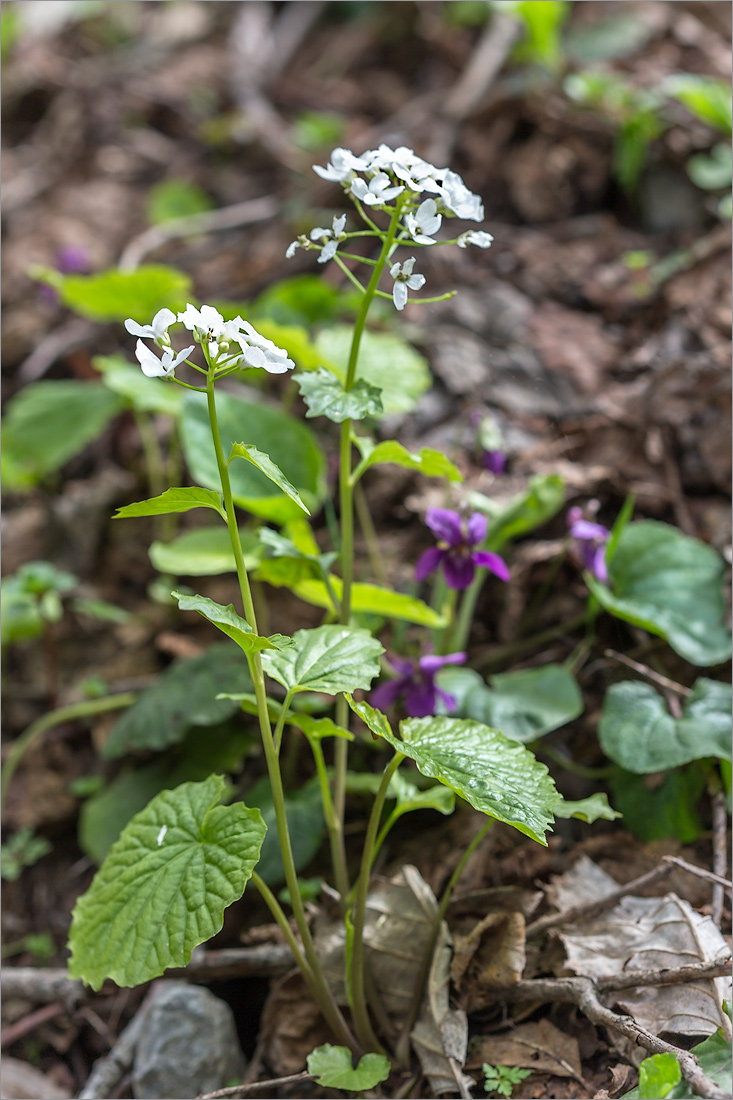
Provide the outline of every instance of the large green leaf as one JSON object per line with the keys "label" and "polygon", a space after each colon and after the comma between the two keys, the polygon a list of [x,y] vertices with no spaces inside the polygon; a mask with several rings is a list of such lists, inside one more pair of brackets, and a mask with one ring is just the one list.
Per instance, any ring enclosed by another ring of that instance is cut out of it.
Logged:
{"label": "large green leaf", "polygon": [[218,805],[228,789],[222,776],[212,776],[201,783],[185,783],[173,790],[162,792],[130,822],[109,853],[88,890],[75,905],[70,936],[69,973],[97,990],[108,977],[121,986],[135,986],[162,974],[170,966],[186,967],[193,949],[222,929],[224,908],[240,898],[258,860],[266,829],[259,811],[238,803],[227,806]]}
{"label": "large green leaf", "polygon": [[363,1092],[374,1088],[389,1077],[391,1069],[388,1059],[383,1055],[372,1053],[363,1055],[354,1069],[350,1051],[345,1047],[324,1044],[311,1052],[307,1057],[308,1072],[316,1077],[317,1083],[323,1087],[354,1092]]}
{"label": "large green leaf", "polygon": [[[169,542],[154,541],[149,548],[149,557],[155,568],[163,573],[178,576],[211,576],[237,571],[228,528],[221,526],[209,526],[186,531]],[[259,565],[262,554],[260,542],[255,532],[241,527],[239,533],[243,551],[245,568],[250,571]]]}
{"label": "large green leaf", "polygon": [[[656,1055],[641,1062],[639,1086],[623,1095],[622,1100],[655,1100],[665,1096],[670,1100],[695,1100],[695,1095],[682,1077],[678,1063],[676,1073],[667,1055]],[[698,1060],[703,1073],[727,1093],[733,1093],[733,1079],[731,1073],[731,1044],[721,1029],[719,1029],[701,1043],[691,1049]]]}
{"label": "large green leaf", "polygon": [[358,688],[368,689],[373,679],[379,675],[379,657],[384,651],[383,645],[366,630],[339,625],[326,625],[314,629],[297,631],[293,638],[294,646],[280,653],[263,653],[262,664],[266,672],[291,692],[315,691],[333,695],[343,691],[352,691]]}
{"label": "large green leaf", "polygon": [[455,715],[480,721],[500,730],[508,737],[525,743],[530,742],[571,721],[584,711],[582,696],[573,676],[561,665],[550,664],[539,667],[491,676],[488,687],[474,670],[447,666],[438,673],[438,681],[441,688],[454,696],[456,701]]}
{"label": "large green leaf", "polygon": [[225,698],[216,699],[220,692],[251,692],[252,686],[247,667],[238,650],[225,643],[212,646],[203,655],[174,662],[158,678],[116,722],[102,750],[102,755],[108,758],[120,757],[129,752],[152,749],[160,750],[182,741],[191,726],[214,726],[237,711],[237,702]]}
{"label": "large green leaf", "polygon": [[159,496],[118,508],[113,518],[128,518],[186,512],[199,507],[204,507],[216,510],[226,522],[226,514],[223,507],[221,493],[197,487],[174,487],[166,490]]}
{"label": "large green leaf", "polygon": [[362,454],[362,459],[354,472],[355,481],[369,468],[379,464],[395,464],[404,468],[415,470],[427,476],[436,477],[445,477],[452,481],[462,481],[462,474],[458,469],[442,452],[429,448],[423,448],[417,453],[411,453],[401,444],[395,440],[385,441],[374,445],[368,440],[361,438],[357,444]]}
{"label": "large green leaf", "polygon": [[640,681],[627,681],[611,685],[606,694],[598,732],[601,746],[608,757],[627,770],[639,774],[662,771],[707,757],[731,759],[731,685],[701,677],[695,684],[692,695],[685,701],[680,719],[676,719],[668,712],[664,699],[651,685]]}
{"label": "large green leaf", "polygon": [[125,408],[125,401],[101,383],[62,380],[34,382],[19,391],[8,403],[3,422],[3,482],[10,488],[22,488],[33,485],[48,474],[58,469],[100,435],[112,418]]}
{"label": "large green leaf", "polygon": [[269,455],[259,450],[255,446],[244,443],[233,443],[228,463],[235,458],[240,458],[252,464],[259,470],[274,484],[303,510],[310,516],[310,511],[303,502],[296,488],[284,475],[280,469],[272,460]]}
{"label": "large green leaf", "polygon": [[530,479],[527,489],[502,506],[481,494],[474,492],[469,494],[468,501],[471,506],[487,514],[491,520],[488,536],[485,546],[494,552],[501,549],[507,542],[541,526],[555,516],[564,504],[565,496],[565,484],[557,474],[536,476]]}
{"label": "large green leaf", "polygon": [[[401,338],[392,334],[365,332],[362,338],[357,365],[356,378],[380,389],[383,407],[383,416],[412,411],[421,395],[430,387],[431,379],[426,360]],[[338,377],[345,382],[353,329],[349,326],[339,325],[322,330],[317,339],[317,348],[328,362],[324,363],[328,368],[333,363]]]}
{"label": "large green leaf", "polygon": [[100,372],[105,386],[125,400],[135,411],[164,414],[176,417],[181,413],[184,390],[176,385],[162,385],[160,379],[146,377],[141,370],[139,364],[134,365],[122,355],[97,356],[91,361],[96,370]]}
{"label": "large green leaf", "polygon": [[197,612],[235,642],[247,656],[257,652],[269,650],[279,650],[291,645],[290,640],[282,635],[274,635],[268,638],[254,633],[248,623],[237,613],[232,604],[224,606],[200,595],[187,595],[172,591],[171,596],[177,599],[180,610]]}
{"label": "large green leaf", "polygon": [[[376,585],[358,582],[352,585],[351,594],[352,611],[356,613],[372,614],[389,618],[403,620],[438,630],[446,625],[445,617],[417,598]],[[292,591],[301,599],[316,606],[329,609],[333,606],[325,585],[323,581],[316,579],[301,579],[291,585]],[[330,582],[337,599],[341,599],[343,587],[341,579],[331,575]]]}
{"label": "large green leaf", "polygon": [[51,269],[33,269],[32,274],[53,286],[58,292],[64,305],[90,320],[102,322],[115,321],[124,322],[128,317],[144,325],[164,306],[175,311],[184,308],[190,295],[191,279],[189,275],[172,267],[156,264],[142,266],[131,272],[114,269],[91,275],[63,275]]}
{"label": "large green leaf", "polygon": [[390,731],[384,716],[367,705],[356,703],[347,695],[351,707],[370,725],[374,732],[383,737],[399,752],[414,760],[421,774],[440,780],[471,804],[474,808],[514,827],[545,845],[545,834],[554,819],[553,808],[559,801],[559,795],[547,769],[522,745],[496,730],[474,721],[439,717],[409,719],[400,723],[401,741]]}
{"label": "large green leaf", "polygon": [[677,653],[694,665],[707,666],[723,662],[731,656],[731,636],[723,625],[724,603],[722,588],[724,561],[713,548],[667,524],[646,520],[631,523],[623,530],[614,552],[608,556],[609,585],[605,586],[587,573],[586,580],[593,594],[604,609],[616,617],[664,638]]}
{"label": "large green leaf", "polygon": [[[296,873],[306,869],[319,850],[324,836],[324,817],[319,784],[317,779],[286,795],[285,806]],[[269,780],[265,776],[246,792],[246,804],[259,808],[268,831],[261,849],[258,873],[267,884],[274,887],[285,881],[285,875],[277,829],[276,819]]]}
{"label": "large green leaf", "polygon": [[317,370],[296,375],[294,379],[298,386],[308,410],[306,416],[310,418],[323,415],[337,424],[347,419],[360,420],[368,416],[377,417],[382,414],[383,409],[380,390],[363,380],[358,380],[349,392],[345,390],[341,381],[330,371],[321,367]]}
{"label": "large green leaf", "polygon": [[693,764],[668,771],[661,784],[650,784],[643,776],[619,769],[614,771],[609,778],[614,806],[623,814],[624,827],[644,842],[665,838],[675,838],[684,843],[690,843],[701,835],[703,829],[697,808],[706,786],[705,774],[700,766]]}
{"label": "large green leaf", "polygon": [[[216,398],[218,421],[225,455],[229,454],[233,444],[244,441],[269,457],[298,492],[310,511],[315,511],[325,495],[325,459],[310,429],[300,421],[269,405],[248,402],[227,393],[219,393]],[[217,490],[220,485],[205,396],[189,392],[184,401],[181,431],[183,448],[189,469],[197,483]],[[301,516],[303,512],[296,502],[274,487],[269,477],[248,463],[232,463],[229,471],[235,502],[249,511],[279,523]]]}

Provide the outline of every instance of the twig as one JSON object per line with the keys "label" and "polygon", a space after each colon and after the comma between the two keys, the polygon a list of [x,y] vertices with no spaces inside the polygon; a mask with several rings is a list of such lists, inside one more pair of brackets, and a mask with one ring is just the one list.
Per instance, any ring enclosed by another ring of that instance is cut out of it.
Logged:
{"label": "twig", "polygon": [[646,678],[665,688],[687,697],[692,696],[692,690],[679,684],[648,667],[612,649],[605,649],[604,656],[609,657],[627,666]]}
{"label": "twig", "polygon": [[[727,807],[724,793],[721,789],[712,796],[713,858],[714,873],[724,879],[727,871]],[[713,887],[712,902],[712,920],[719,928],[722,920],[724,899],[724,888],[721,882],[716,882]]]}
{"label": "twig", "polygon": [[182,237],[233,228],[237,226],[270,219],[279,211],[278,201],[269,195],[214,210],[185,216],[148,229],[128,243],[119,261],[119,269],[123,271],[134,271],[145,257],[171,240]]}
{"label": "twig", "polygon": [[733,882],[715,873],[694,865],[679,857],[673,856],[662,856],[664,863],[677,866],[695,876],[719,884],[730,893],[733,891]]}
{"label": "twig", "polygon": [[21,364],[17,373],[18,381],[25,385],[41,378],[58,358],[88,342],[96,329],[92,322],[79,318],[74,318],[45,336]]}
{"label": "twig", "polygon": [[60,968],[4,967],[2,977],[3,995],[5,999],[17,998],[37,1003],[55,1002],[60,1001],[71,1010],[76,1009],[86,998],[86,992],[82,982],[70,978],[66,970]]}
{"label": "twig", "polygon": [[284,974],[294,966],[293,956],[287,943],[265,943],[249,947],[204,951],[194,951],[190,963],[184,968],[176,968],[166,971],[166,978],[187,979],[202,981],[240,977],[269,977]]}
{"label": "twig", "polygon": [[638,1025],[631,1017],[620,1015],[605,1007],[599,1000],[594,983],[591,979],[583,977],[523,980],[513,985],[494,989],[496,997],[506,1001],[571,1003],[575,1005],[594,1025],[607,1027],[626,1036],[636,1044],[653,1053],[671,1053],[677,1058],[683,1076],[694,1093],[708,1100],[730,1100],[730,1095],[705,1074],[694,1054],[664,1041]]}
{"label": "twig", "polygon": [[666,862],[649,872],[633,880],[627,884],[597,900],[572,907],[562,912],[541,918],[529,925],[526,930],[527,938],[536,936],[552,928],[582,919],[590,919],[612,907],[623,898],[664,878],[671,873],[672,867]]}
{"label": "twig", "polygon": [[11,1045],[43,1024],[48,1022],[65,1011],[64,1006],[58,1002],[54,1002],[32,1012],[2,1030],[0,1034],[0,1047],[4,1048]]}
{"label": "twig", "polygon": [[670,968],[633,971],[594,980],[598,990],[603,992],[631,988],[672,985],[727,976],[730,972],[731,956],[716,961]]}
{"label": "twig", "polygon": [[113,1049],[105,1056],[96,1062],[87,1081],[79,1095],[78,1100],[104,1100],[112,1095],[125,1074],[131,1070],[137,1046],[147,1019],[148,1012],[163,983],[154,983],[148,992],[137,1013],[121,1034]]}
{"label": "twig", "polygon": [[267,1089],[271,1092],[276,1088],[313,1081],[315,1080],[315,1076],[305,1072],[280,1078],[223,1088],[201,1096],[198,1100],[226,1100],[230,1098],[234,1100],[248,1096],[263,1089]]}

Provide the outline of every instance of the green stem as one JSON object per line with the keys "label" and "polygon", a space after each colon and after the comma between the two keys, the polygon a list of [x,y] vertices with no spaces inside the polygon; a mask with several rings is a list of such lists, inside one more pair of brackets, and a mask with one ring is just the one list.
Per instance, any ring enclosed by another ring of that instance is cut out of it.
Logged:
{"label": "green stem", "polygon": [[284,728],[288,711],[289,711],[293,696],[293,690],[288,690],[283,703],[274,734],[274,743],[276,751],[279,755]]}
{"label": "green stem", "polygon": [[464,592],[461,601],[459,611],[451,645],[451,652],[465,651],[472,624],[477,600],[487,574],[487,570],[478,568],[472,582]]}
{"label": "green stem", "polygon": [[395,807],[386,820],[379,833],[374,845],[372,860],[373,865],[382,846],[387,836],[400,817],[404,815]]}
{"label": "green stem", "polygon": [[343,900],[349,892],[349,883],[342,840],[342,833],[339,820],[335,810],[330,788],[329,778],[320,741],[314,738],[309,740],[316,766],[329,840],[336,887]]}
{"label": "green stem", "polygon": [[313,987],[313,976],[287,918],[277,899],[261,877],[253,870],[252,881],[270,910],[292,952],[295,961],[309,985]]}
{"label": "green stem", "polygon": [[455,613],[457,594],[455,589],[448,587],[445,600],[440,611],[446,614],[448,620],[446,625],[441,632],[437,651],[439,655],[445,655],[456,651],[451,649],[451,642],[453,635],[455,620]]}
{"label": "green stem", "polygon": [[360,871],[352,913],[353,933],[353,950],[351,972],[351,998],[352,1012],[357,1035],[362,1043],[370,1049],[381,1052],[382,1048],[374,1034],[366,1006],[364,974],[364,943],[363,938],[368,890],[374,849],[382,811],[391,778],[405,757],[398,751],[385,770],[372,808],[363,849]]}
{"label": "green stem", "polygon": [[25,751],[39,737],[52,728],[65,722],[87,717],[130,706],[137,697],[134,693],[124,693],[103,698],[82,701],[64,706],[48,712],[35,721],[12,743],[3,766],[0,792],[4,799],[11,780]]}

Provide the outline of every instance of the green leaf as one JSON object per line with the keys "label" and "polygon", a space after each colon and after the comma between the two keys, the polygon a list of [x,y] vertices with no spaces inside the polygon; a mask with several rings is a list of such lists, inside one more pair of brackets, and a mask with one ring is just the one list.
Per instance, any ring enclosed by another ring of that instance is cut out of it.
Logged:
{"label": "green leaf", "polygon": [[233,443],[229,457],[228,464],[235,458],[241,458],[255,466],[259,470],[284,493],[294,501],[306,514],[310,515],[310,511],[303,502],[296,488],[284,475],[280,469],[269,456],[252,445],[243,443]]}
{"label": "green leaf", "polygon": [[[286,725],[298,728],[310,740],[319,741],[327,737],[340,737],[350,740],[354,740],[354,736],[349,731],[335,723],[329,717],[317,717],[304,712],[289,710],[287,714]],[[253,715],[258,715],[257,698],[253,693],[223,694],[218,697],[233,699],[239,701],[242,710]],[[282,704],[268,697],[268,709],[272,721],[277,721],[282,711]]]}
{"label": "green leaf", "polygon": [[159,496],[118,508],[113,518],[117,519],[185,512],[198,507],[213,508],[226,522],[226,515],[223,506],[221,493],[197,487],[176,487],[167,489]]}
{"label": "green leaf", "polygon": [[[231,451],[232,445],[243,439],[272,460],[296,490],[309,510],[315,511],[325,495],[325,458],[309,428],[289,415],[263,404],[250,403],[226,393],[218,393],[216,400],[219,426],[225,455]],[[220,485],[205,396],[188,392],[184,401],[181,426],[182,444],[187,464],[195,481],[215,491]],[[250,462],[232,464],[229,471],[235,503],[253,513],[280,523],[303,515],[300,506],[291,498],[273,487],[271,480]]]}
{"label": "green leaf", "polygon": [[449,815],[453,813],[455,808],[455,795],[452,789],[440,783],[431,786],[425,789],[421,789],[398,770],[393,775],[388,791],[388,797],[396,798],[395,814],[400,816],[409,812],[426,809],[432,809],[444,815]]}
{"label": "green leaf", "polygon": [[[177,576],[212,576],[237,571],[228,528],[209,526],[186,531],[169,542],[154,541],[147,552],[154,567],[162,573]],[[261,560],[261,548],[257,534],[246,528],[239,528],[239,535],[243,551],[245,568],[249,571],[256,568]]]}
{"label": "green leaf", "polygon": [[597,820],[613,820],[624,816],[610,807],[606,793],[597,793],[584,799],[577,801],[569,801],[562,799],[553,808],[553,812],[556,818],[578,818],[588,823],[592,823]]}
{"label": "green leaf", "polygon": [[175,385],[161,385],[160,380],[144,376],[138,364],[134,365],[121,355],[96,356],[92,361],[94,367],[102,376],[102,381],[107,388],[124,399],[126,403],[136,411],[162,414],[178,417],[182,409],[183,389]]}
{"label": "green leaf", "polygon": [[52,850],[52,846],[46,838],[35,836],[32,827],[23,826],[9,836],[6,842],[0,848],[1,858],[1,867],[0,871],[2,878],[8,881],[16,881],[20,876],[25,868],[33,865]]}
{"label": "green leaf", "polygon": [[[365,332],[362,338],[356,372],[357,380],[366,382],[381,390],[383,416],[411,412],[422,394],[430,388],[431,378],[426,360],[401,338],[392,334]],[[322,330],[316,341],[318,349],[325,358],[335,365],[335,371],[341,382],[345,382],[353,329],[349,326],[339,325]]]}
{"label": "green leaf", "polygon": [[217,699],[218,694],[227,691],[251,691],[252,685],[247,668],[238,651],[225,643],[211,646],[203,655],[173,662],[115,723],[102,751],[104,758],[117,758],[129,752],[152,749],[158,751],[182,741],[191,726],[214,726],[237,712],[237,703],[226,698]]}
{"label": "green leaf", "polygon": [[122,321],[131,318],[141,324],[149,323],[154,314],[164,307],[170,308],[175,312],[184,309],[191,290],[191,276],[174,268],[158,264],[142,265],[133,272],[112,269],[92,275],[62,275],[53,269],[32,268],[31,275],[51,284],[58,292],[64,305],[90,320],[99,322]]}
{"label": "green leaf", "polygon": [[99,382],[62,381],[37,381],[20,390],[8,403],[3,422],[3,479],[8,488],[20,489],[33,485],[50,473],[58,469],[100,435],[112,418],[125,408],[123,400]]}
{"label": "green leaf", "polygon": [[710,77],[693,74],[674,74],[667,78],[664,89],[668,94],[682,102],[702,121],[728,135],[731,134],[733,116],[731,102],[730,86],[729,82]]}
{"label": "green leaf", "polygon": [[649,684],[639,681],[629,681],[613,684],[606,693],[598,732],[601,746],[607,756],[626,770],[639,774],[663,771],[706,757],[731,759],[731,685],[701,677],[695,684],[692,694],[684,703],[681,716],[678,720],[669,715],[664,698]]}
{"label": "green leaf", "polygon": [[186,178],[164,180],[152,187],[148,193],[146,200],[146,214],[151,225],[159,225],[184,217],[188,217],[211,210],[214,205],[209,196],[199,187]]}
{"label": "green leaf", "polygon": [[712,547],[664,523],[647,520],[630,523],[623,531],[613,554],[608,556],[609,587],[586,573],[586,583],[603,608],[616,617],[664,638],[673,649],[692,664],[702,666],[718,664],[729,658],[731,651],[730,635],[723,625],[724,603],[722,588],[724,561]]}
{"label": "green leaf", "polygon": [[181,611],[196,611],[234,641],[247,656],[257,652],[271,649],[278,650],[291,645],[290,640],[281,635],[274,635],[270,638],[254,634],[251,627],[236,611],[232,603],[225,607],[206,597],[198,595],[186,595],[174,591],[170,594],[177,600]]}
{"label": "green leaf", "polygon": [[686,165],[687,172],[695,185],[706,190],[716,190],[726,188],[730,188],[733,175],[733,153],[730,146],[721,142],[715,145],[709,155],[701,153],[694,155],[687,160]]}
{"label": "green leaf", "polygon": [[267,318],[281,326],[305,326],[302,331],[316,324],[333,321],[343,309],[345,303],[359,292],[341,291],[315,274],[304,274],[283,279],[265,289],[252,304],[251,315],[257,318],[256,327],[271,340],[275,338],[259,327],[262,319]]}
{"label": "green leaf", "polygon": [[478,493],[470,493],[467,500],[472,507],[489,515],[491,523],[485,547],[493,551],[498,551],[509,541],[541,526],[555,516],[563,506],[565,499],[565,484],[558,475],[542,475],[531,478],[527,489],[502,506],[497,506],[494,501]]}
{"label": "green leaf", "polygon": [[516,49],[517,56],[522,59],[543,64],[551,70],[557,69],[562,62],[562,51],[560,37],[560,30],[569,13],[570,5],[564,0],[545,0],[540,5],[532,0],[520,0],[514,4],[514,11],[520,15],[525,24],[527,32],[527,40],[519,43]]}
{"label": "green leaf", "polygon": [[587,25],[571,28],[565,37],[565,51],[572,59],[585,65],[594,62],[629,56],[641,48],[649,40],[651,29],[647,23],[632,12],[623,12]]}
{"label": "green leaf", "polygon": [[[545,845],[545,834],[553,821],[553,807],[558,803],[558,793],[546,767],[521,745],[496,730],[474,721],[439,717],[405,720],[400,725],[402,741],[383,728],[381,720],[370,727],[392,745],[395,750],[412,759],[421,773],[444,783],[478,810],[510,825]],[[364,717],[363,706],[353,708]]]}
{"label": "green leaf", "polygon": [[346,419],[361,420],[368,416],[379,417],[383,411],[381,391],[363,380],[357,381],[349,392],[345,390],[341,381],[331,372],[319,366],[319,369],[294,376],[308,410],[306,414],[307,419],[322,415],[336,423],[341,423]]}
{"label": "green leaf", "polygon": [[364,701],[356,702],[348,692],[346,697],[350,707],[366,724],[372,733],[393,743],[395,740],[391,725],[385,714]]}
{"label": "green leaf", "polygon": [[[436,629],[446,626],[446,618],[417,598],[375,585],[363,583],[356,583],[352,585],[351,600],[353,612],[377,615],[406,621]],[[323,581],[316,579],[303,579],[292,585],[293,593],[308,603],[324,608],[330,609],[333,604]],[[331,575],[330,582],[337,599],[341,600],[343,585],[341,579]]]}
{"label": "green leaf", "polygon": [[496,675],[490,678],[490,687],[485,684],[479,674],[469,668],[445,667],[438,674],[437,680],[441,688],[456,698],[455,716],[474,719],[501,730],[506,736],[518,741],[528,743],[573,720],[583,711],[582,695],[573,676],[561,665],[549,664],[541,667]]}
{"label": "green leaf", "polygon": [[[378,464],[395,464],[404,468],[415,470],[426,476],[435,477],[445,477],[452,481],[462,481],[463,477],[460,471],[442,452],[429,448],[423,448],[417,453],[411,453],[403,445],[396,441],[384,441],[374,446],[364,440],[358,440],[357,444],[362,452],[362,460],[355,471],[354,480],[358,479],[367,469]],[[370,444],[366,451],[362,446],[365,442]]]}
{"label": "green leaf", "polygon": [[228,806],[219,805],[227,790],[226,781],[219,775],[198,783],[185,783],[172,791],[164,791],[130,822],[109,853],[86,894],[79,899],[74,909],[69,942],[70,951],[69,974],[98,990],[108,977],[121,986],[135,986],[160,975],[170,966],[186,967],[194,947],[215,935],[222,928],[224,908],[240,898],[258,860],[266,829],[259,811],[238,803]]}
{"label": "green leaf", "polygon": [[[672,1054],[652,1056],[641,1063],[639,1087],[623,1095],[622,1100],[639,1100],[666,1097],[670,1100],[695,1100],[695,1095],[682,1077],[678,1064],[676,1076],[671,1062],[663,1062],[662,1059],[676,1059]],[[733,1092],[733,1079],[731,1073],[731,1044],[720,1029],[692,1049],[692,1052],[699,1060],[702,1071],[721,1088],[727,1092]],[[667,1087],[675,1077],[678,1082],[665,1092],[661,1088]],[[653,1091],[659,1087],[660,1091]]]}
{"label": "green leaf", "polygon": [[289,691],[315,691],[333,695],[343,691],[352,691],[358,688],[368,689],[374,677],[379,675],[379,657],[384,651],[383,646],[366,630],[338,625],[328,625],[313,629],[297,631],[293,638],[294,646],[280,653],[265,653],[261,660],[265,671]]}
{"label": "green leaf", "polygon": [[[301,789],[288,794],[284,800],[296,873],[305,870],[315,857],[322,843],[325,825],[319,783],[315,780],[304,785]],[[268,885],[274,887],[286,881],[277,829],[275,812],[269,780],[265,776],[246,792],[247,804],[259,808],[267,829],[258,864],[258,873]]]}
{"label": "green leaf", "polygon": [[678,1060],[673,1053],[656,1054],[649,1058],[644,1059],[639,1068],[639,1097],[643,1100],[659,1100],[667,1097],[675,1086],[680,1083],[682,1076]]}
{"label": "green leaf", "polygon": [[307,1057],[308,1072],[316,1077],[317,1083],[323,1087],[355,1092],[361,1092],[371,1089],[389,1077],[391,1069],[388,1059],[383,1055],[372,1053],[363,1055],[354,1069],[349,1048],[324,1044],[311,1052]]}
{"label": "green leaf", "polygon": [[666,838],[675,838],[684,843],[690,843],[700,836],[703,830],[697,810],[697,806],[706,786],[705,774],[697,764],[669,771],[660,785],[650,784],[642,777],[619,769],[611,775],[609,781],[614,806],[622,813],[625,827],[643,842]]}

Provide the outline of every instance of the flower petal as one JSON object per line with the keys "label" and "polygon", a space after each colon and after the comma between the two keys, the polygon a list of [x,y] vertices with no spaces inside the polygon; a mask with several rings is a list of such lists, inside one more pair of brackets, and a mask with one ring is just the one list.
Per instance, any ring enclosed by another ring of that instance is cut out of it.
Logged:
{"label": "flower petal", "polygon": [[597,539],[606,541],[610,534],[609,530],[605,527],[597,523],[583,519],[579,519],[572,523],[570,530],[571,536],[580,540],[586,540],[591,541]]}
{"label": "flower petal", "polygon": [[468,543],[472,546],[478,545],[486,538],[488,530],[488,520],[486,516],[481,513],[476,512],[469,517],[466,526]]}
{"label": "flower petal", "polygon": [[475,565],[486,568],[500,579],[506,582],[510,579],[510,572],[507,565],[501,557],[494,553],[486,551],[475,551],[472,555],[472,559]]}
{"label": "flower petal", "polygon": [[429,508],[426,513],[425,522],[438,539],[445,542],[452,547],[459,545],[462,540],[462,520],[460,515],[453,510],[438,508]]}
{"label": "flower petal", "polygon": [[424,579],[438,567],[445,553],[446,552],[438,547],[431,547],[422,554],[416,563],[415,572],[416,580],[421,581]]}
{"label": "flower petal", "polygon": [[434,674],[447,664],[463,664],[467,658],[467,654],[464,651],[442,656],[433,654],[429,654],[422,657],[419,661],[420,668],[425,672]]}
{"label": "flower petal", "polygon": [[436,689],[431,678],[426,678],[420,682],[412,682],[406,691],[405,700],[405,709],[408,717],[419,718],[434,715],[436,702]]}
{"label": "flower petal", "polygon": [[396,281],[393,290],[393,299],[395,307],[399,311],[403,310],[408,300],[408,294],[407,287],[403,281]]}
{"label": "flower petal", "polygon": [[369,698],[370,705],[381,710],[385,710],[391,706],[396,700],[406,689],[410,681],[408,677],[400,677],[400,678],[382,683],[370,693]]}
{"label": "flower petal", "polygon": [[459,590],[468,588],[473,580],[475,573],[474,556],[449,551],[445,552],[442,564],[445,579],[450,588]]}

